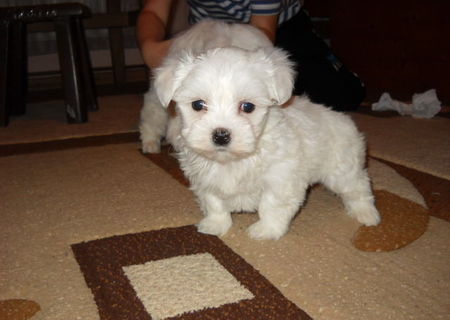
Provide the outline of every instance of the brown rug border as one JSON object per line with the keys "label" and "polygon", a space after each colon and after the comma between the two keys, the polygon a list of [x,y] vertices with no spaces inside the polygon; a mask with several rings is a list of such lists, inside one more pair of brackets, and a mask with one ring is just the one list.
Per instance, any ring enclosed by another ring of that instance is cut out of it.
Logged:
{"label": "brown rug border", "polygon": [[217,308],[210,308],[169,318],[173,320],[215,319],[245,319],[249,320],[272,319],[312,319],[309,315],[283,296],[279,290],[275,287],[255,269],[217,237],[198,233],[195,226],[185,226],[111,237],[72,245],[72,249],[79,264],[88,286],[93,294],[102,320],[111,319],[152,319],[137,296],[122,268],[124,266],[139,264],[154,260],[166,259],[177,256],[201,253],[210,253],[223,266],[244,286],[254,294],[255,298],[225,305]]}
{"label": "brown rug border", "polygon": [[393,169],[399,174],[411,182],[416,189],[417,189],[424,199],[427,206],[429,215],[448,221],[450,221],[450,181],[442,178],[401,165],[383,159],[372,157],[371,158],[387,165]]}
{"label": "brown rug border", "polygon": [[139,132],[132,131],[134,132],[128,132],[103,135],[68,138],[66,139],[36,142],[0,145],[0,157],[11,156],[16,155],[38,153],[50,152],[63,150],[106,145],[115,144],[119,144],[135,142],[139,142]]}

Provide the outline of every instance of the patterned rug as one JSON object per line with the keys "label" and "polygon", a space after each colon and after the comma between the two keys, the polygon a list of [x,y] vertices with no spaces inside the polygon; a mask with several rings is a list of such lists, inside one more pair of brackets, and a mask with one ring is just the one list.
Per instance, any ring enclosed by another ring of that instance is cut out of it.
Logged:
{"label": "patterned rug", "polygon": [[195,227],[189,226],[113,237],[74,245],[72,248],[84,274],[87,283],[93,292],[102,319],[262,319],[311,319],[308,315],[287,299],[265,278],[243,259],[216,237],[198,233]]}
{"label": "patterned rug", "polygon": [[[262,275],[218,238],[198,233],[194,225],[118,236],[74,244],[72,248],[89,287],[94,295],[101,319],[205,319],[311,319],[309,315],[290,301]],[[383,223],[376,227],[359,227],[352,240],[354,247],[364,251],[392,251],[408,245],[417,239],[426,231],[430,213],[448,219],[448,201],[432,201],[433,196],[448,189],[450,184],[444,180],[384,161],[380,162],[372,159],[369,163],[369,171],[374,182],[377,205],[383,216]],[[170,148],[166,147],[161,154],[145,156],[169,173],[183,185],[188,186],[188,182],[183,176],[175,160],[170,154]],[[400,191],[399,182],[393,190],[382,181],[386,174],[397,175],[396,171],[413,180],[422,192],[415,193],[411,190]],[[396,169],[382,173],[386,169],[385,165]]]}
{"label": "patterned rug", "polygon": [[[0,319],[215,319],[428,319],[444,319],[450,309],[450,281],[448,244],[450,240],[450,182],[446,177],[448,168],[442,164],[449,152],[448,145],[431,133],[426,144],[420,135],[434,126],[440,135],[448,133],[444,120],[382,119],[367,115],[357,115],[355,119],[368,138],[370,158],[368,164],[378,206],[383,215],[383,224],[373,228],[362,227],[344,214],[341,201],[319,185],[312,188],[307,202],[284,238],[275,242],[261,242],[249,240],[244,230],[258,218],[250,214],[233,215],[234,225],[228,234],[222,238],[198,234],[193,226],[200,218],[198,207],[176,162],[167,147],[161,155],[144,156],[139,153],[138,134],[132,131],[117,134],[104,132],[94,137],[85,133],[60,139],[0,143],[0,165],[5,183],[0,186],[2,205],[0,242],[4,244],[0,252]],[[389,142],[384,154],[384,142]]]}

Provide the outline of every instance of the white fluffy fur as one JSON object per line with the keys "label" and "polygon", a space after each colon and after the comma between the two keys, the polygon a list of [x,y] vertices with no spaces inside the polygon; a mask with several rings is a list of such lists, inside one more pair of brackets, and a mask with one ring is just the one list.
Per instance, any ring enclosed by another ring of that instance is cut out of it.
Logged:
{"label": "white fluffy fur", "polygon": [[[264,35],[250,26],[207,21],[199,24],[176,40],[162,67],[157,70],[153,84],[145,99],[140,128],[144,152],[159,152],[159,141],[163,135],[176,149],[181,166],[199,200],[200,206],[205,216],[198,225],[198,231],[209,234],[224,235],[232,224],[231,213],[238,211],[257,211],[260,219],[248,229],[251,237],[257,239],[278,239],[286,233],[290,222],[304,201],[306,191],[309,185],[320,182],[342,197],[348,214],[367,226],[379,224],[380,218],[375,206],[369,180],[365,168],[365,146],[362,136],[348,117],[311,102],[305,97],[295,97],[286,108],[281,107],[291,96],[294,75],[291,64],[284,52],[273,47]],[[231,132],[231,142],[224,146],[216,145],[211,137],[216,128],[224,128]],[[169,118],[164,108],[171,101],[176,101],[176,118]],[[245,113],[238,108],[242,102],[252,102],[256,107],[252,113]],[[192,107],[192,101],[204,100],[207,105],[207,110],[195,111]]]}

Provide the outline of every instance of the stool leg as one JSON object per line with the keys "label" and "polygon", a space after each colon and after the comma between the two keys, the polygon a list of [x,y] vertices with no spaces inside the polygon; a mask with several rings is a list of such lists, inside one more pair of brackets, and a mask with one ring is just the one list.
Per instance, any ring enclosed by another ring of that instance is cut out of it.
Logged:
{"label": "stool leg", "polygon": [[84,80],[84,90],[85,90],[88,107],[90,111],[96,111],[99,109],[98,107],[96,91],[92,65],[85,35],[85,33],[81,19],[75,19],[74,24],[76,25],[76,29],[77,39],[80,57],[81,57],[80,62],[82,75]]}
{"label": "stool leg", "polygon": [[9,28],[9,22],[5,21],[0,21],[0,32],[3,36],[0,39],[0,61],[4,61],[0,63],[0,126],[7,126],[9,121],[8,89],[7,87],[8,79],[8,63],[9,65],[8,56],[10,35]]}
{"label": "stool leg", "polygon": [[[119,27],[108,27],[110,50],[111,54],[114,82],[115,87],[118,89],[124,88],[126,84],[125,54],[124,45],[124,40],[123,29]],[[106,3],[107,9],[107,13],[112,13],[112,14],[121,12],[121,1],[107,0]]]}
{"label": "stool leg", "polygon": [[72,19],[68,18],[67,19],[57,20],[55,22],[55,28],[57,40],[59,58],[65,96],[66,110],[67,119],[69,123],[80,123],[88,121],[87,103],[85,94],[81,67],[79,62],[81,58],[79,52],[76,48],[77,44],[76,27]]}
{"label": "stool leg", "polygon": [[25,114],[26,108],[26,95],[28,87],[28,76],[27,67],[28,63],[27,54],[27,47],[26,24],[21,22],[12,22],[10,25],[11,38],[10,44],[11,46],[9,51],[11,55],[9,58],[9,68],[8,91],[10,95],[9,103],[10,105],[10,115],[21,115]]}

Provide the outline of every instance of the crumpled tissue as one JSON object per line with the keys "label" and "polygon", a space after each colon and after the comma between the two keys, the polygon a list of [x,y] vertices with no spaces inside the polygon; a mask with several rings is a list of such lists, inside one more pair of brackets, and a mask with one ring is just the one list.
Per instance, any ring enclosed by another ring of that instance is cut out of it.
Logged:
{"label": "crumpled tissue", "polygon": [[408,104],[392,99],[389,93],[386,92],[381,95],[378,102],[372,104],[372,111],[378,111],[393,110],[404,116],[405,115],[410,115],[415,118],[431,118],[438,113],[441,109],[441,102],[437,99],[436,89],[431,89],[423,93],[417,94],[419,93],[414,94],[412,98],[412,104]]}

